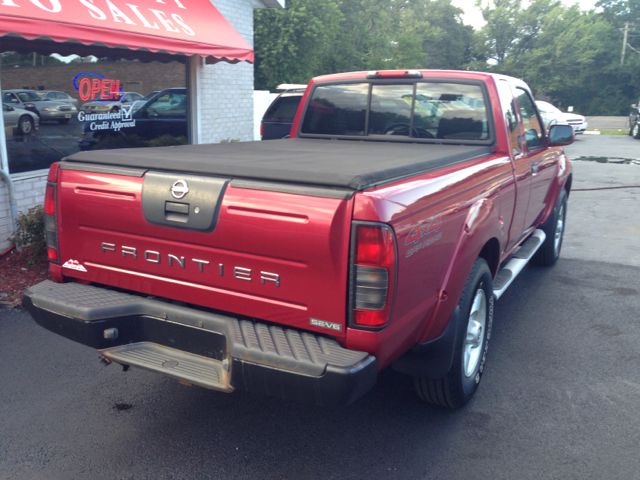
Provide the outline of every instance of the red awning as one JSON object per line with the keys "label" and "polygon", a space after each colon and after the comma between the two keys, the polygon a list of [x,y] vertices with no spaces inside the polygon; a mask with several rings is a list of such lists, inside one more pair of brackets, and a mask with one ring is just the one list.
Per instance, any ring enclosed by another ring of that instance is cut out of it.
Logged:
{"label": "red awning", "polygon": [[50,39],[56,42],[68,42],[114,48],[124,48],[136,51],[153,52],[191,56],[196,54],[209,59],[223,60],[232,63],[243,61],[253,62],[254,55],[251,47],[208,0],[0,0],[0,46],[3,38],[15,39],[16,35],[28,40],[43,40]]}

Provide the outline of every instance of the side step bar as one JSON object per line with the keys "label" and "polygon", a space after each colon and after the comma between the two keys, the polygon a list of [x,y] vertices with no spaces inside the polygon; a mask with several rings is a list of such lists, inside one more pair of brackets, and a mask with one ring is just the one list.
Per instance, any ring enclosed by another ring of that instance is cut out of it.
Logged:
{"label": "side step bar", "polygon": [[546,234],[541,230],[537,228],[533,233],[512,256],[511,260],[499,271],[494,281],[494,295],[496,300],[500,298],[522,270],[527,264],[546,239]]}
{"label": "side step bar", "polygon": [[207,388],[225,392],[231,392],[235,389],[230,385],[227,360],[221,361],[189,353],[179,350],[149,342],[140,342],[99,350],[100,355],[111,361],[126,365],[134,366],[167,376],[177,380]]}

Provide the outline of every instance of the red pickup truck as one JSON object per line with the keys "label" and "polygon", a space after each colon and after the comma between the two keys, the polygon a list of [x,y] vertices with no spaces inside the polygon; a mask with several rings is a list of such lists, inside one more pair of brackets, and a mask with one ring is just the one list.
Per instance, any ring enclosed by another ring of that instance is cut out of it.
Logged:
{"label": "red pickup truck", "polygon": [[431,403],[453,408],[462,406],[474,395],[483,374],[493,318],[494,303],[528,262],[552,266],[560,253],[573,170],[561,147],[574,141],[569,125],[553,125],[546,132],[527,85],[518,79],[493,74],[449,71],[381,71],[338,74],[315,78],[309,83],[293,123],[290,139],[259,142],[79,152],[50,167],[45,202],[45,223],[52,278],[25,291],[24,303],[40,326],[98,350],[104,362],[144,368],[189,383],[224,392],[243,390],[323,405],[349,404],[374,386],[379,371],[389,366],[414,377],[418,396]]}

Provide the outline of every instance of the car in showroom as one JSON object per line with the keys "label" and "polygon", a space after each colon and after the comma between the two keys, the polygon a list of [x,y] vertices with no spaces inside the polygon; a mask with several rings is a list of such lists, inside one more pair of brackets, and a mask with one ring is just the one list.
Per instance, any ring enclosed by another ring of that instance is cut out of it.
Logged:
{"label": "car in showroom", "polygon": [[77,108],[79,100],[73,97],[64,92],[51,90],[38,90],[37,93],[39,95],[45,100],[59,101],[71,104]]}
{"label": "car in showroom", "polygon": [[80,108],[80,110],[86,113],[98,113],[116,112],[120,111],[122,105],[129,105],[138,100],[142,100],[143,96],[136,92],[122,92],[117,100],[95,100],[91,102],[84,103]]}
{"label": "car in showroom", "polygon": [[271,104],[265,113],[261,121],[261,136],[262,140],[278,139],[288,138],[298,106],[306,88],[306,85],[290,84],[282,84],[277,86],[277,90],[283,91]]}
{"label": "car in showroom", "polygon": [[2,102],[12,106],[33,112],[39,117],[41,122],[48,121],[56,121],[60,123],[68,123],[77,113],[77,108],[71,104],[59,101],[44,100],[35,90],[23,89],[14,89],[12,90],[6,90],[2,91]]}
{"label": "car in showroom", "polygon": [[3,114],[5,127],[13,127],[21,135],[28,135],[38,129],[40,121],[38,115],[30,111],[7,104],[3,102]]}
{"label": "car in showroom", "polygon": [[134,101],[131,105],[132,105],[132,111],[134,112],[144,105],[147,101],[154,97],[160,91],[153,91],[148,93],[143,97],[139,100]]}
{"label": "car in showroom", "polygon": [[583,134],[586,130],[588,126],[588,123],[584,116],[568,112],[563,112],[553,105],[547,102],[539,100],[535,102],[541,114],[546,129],[548,130],[549,126],[553,124],[568,124],[572,126],[576,134]]}

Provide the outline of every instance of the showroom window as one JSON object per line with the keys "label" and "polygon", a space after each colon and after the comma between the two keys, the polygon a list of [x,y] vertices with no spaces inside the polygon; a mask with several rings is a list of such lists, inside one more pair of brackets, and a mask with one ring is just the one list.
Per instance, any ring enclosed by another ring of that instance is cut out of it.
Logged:
{"label": "showroom window", "polygon": [[2,65],[1,76],[3,112],[9,168],[10,173],[26,172],[46,168],[51,164],[81,150],[91,150],[178,145],[187,144],[189,137],[187,73],[184,61],[158,62],[145,62],[112,58],[47,55],[28,53],[5,52],[0,54]]}

